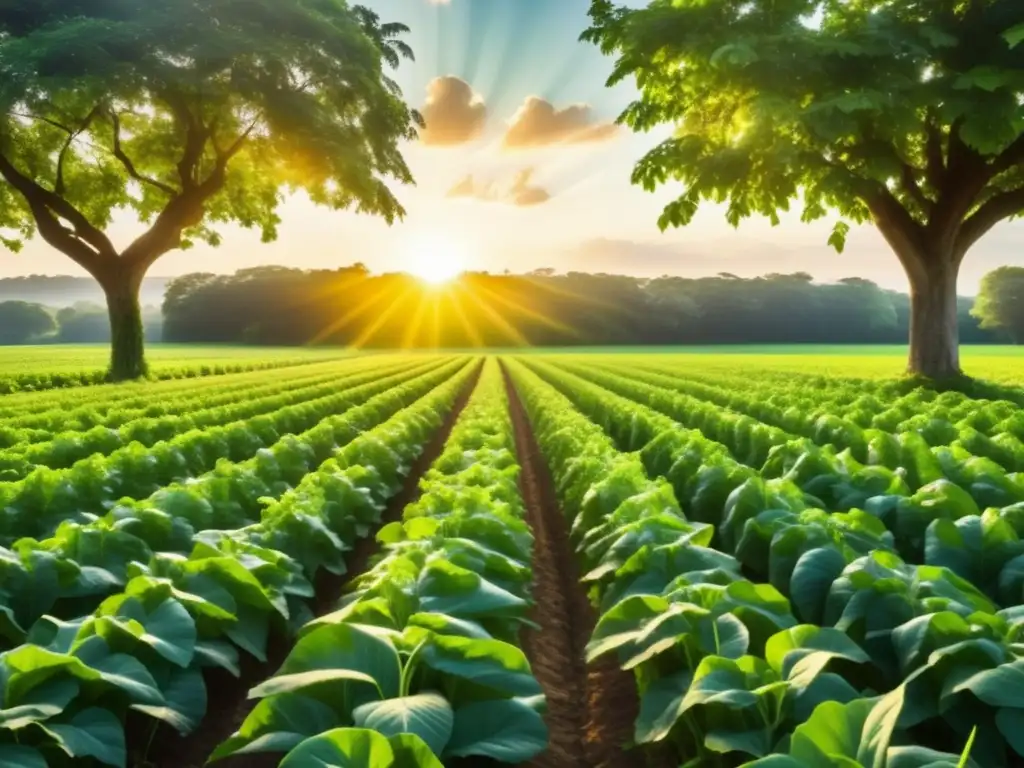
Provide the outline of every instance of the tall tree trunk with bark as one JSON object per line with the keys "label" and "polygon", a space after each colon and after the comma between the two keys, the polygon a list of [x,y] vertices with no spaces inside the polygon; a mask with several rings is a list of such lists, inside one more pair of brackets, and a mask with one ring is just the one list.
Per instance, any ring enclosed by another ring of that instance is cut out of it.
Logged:
{"label": "tall tree trunk with bark", "polygon": [[113,381],[122,381],[143,377],[148,373],[144,353],[144,329],[139,295],[144,272],[126,269],[116,270],[101,281],[106,297],[111,330],[111,355],[109,375]]}
{"label": "tall tree trunk with bark", "polygon": [[922,273],[912,274],[910,295],[911,309],[908,373],[922,375],[932,379],[947,379],[961,375],[959,352],[959,328],[957,290],[958,264],[952,259],[937,259]]}

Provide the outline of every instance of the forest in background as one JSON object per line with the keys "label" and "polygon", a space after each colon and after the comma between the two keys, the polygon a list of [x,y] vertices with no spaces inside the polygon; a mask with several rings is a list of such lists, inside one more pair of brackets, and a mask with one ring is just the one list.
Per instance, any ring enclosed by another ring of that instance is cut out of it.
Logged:
{"label": "forest in background", "polygon": [[[335,270],[304,270],[275,266],[252,268],[228,276],[200,273],[174,278],[153,278],[144,285],[146,334],[150,341],[281,345],[358,343],[368,347],[559,345],[786,343],[905,343],[909,322],[909,297],[857,277],[831,284],[817,284],[807,273],[771,274],[756,278],[741,278],[724,273],[715,277],[642,279],[628,276],[539,270],[524,275],[468,273],[446,286],[432,287],[404,274],[372,275],[360,264]],[[111,339],[106,309],[89,291],[98,290],[88,278],[34,276],[0,280],[0,344],[47,343],[101,343]],[[975,298],[960,297],[960,340],[969,344],[1002,343],[1008,339],[982,328],[970,314]]]}
{"label": "forest in background", "polygon": [[[832,284],[817,284],[808,273],[774,274],[748,279],[724,273],[714,277],[644,279],[627,276],[539,270],[524,275],[469,273],[445,286],[432,287],[404,274],[372,275],[359,264],[336,270],[303,270],[281,267],[263,267],[239,271],[233,275],[192,274],[170,281],[164,298],[164,342],[213,342],[285,345],[311,343],[356,344],[368,347],[445,347],[531,345],[540,346],[666,344],[799,343],[906,343],[909,325],[909,296],[854,277]],[[981,328],[970,312],[975,299],[962,296],[958,310],[962,343],[998,343],[1006,340]]]}

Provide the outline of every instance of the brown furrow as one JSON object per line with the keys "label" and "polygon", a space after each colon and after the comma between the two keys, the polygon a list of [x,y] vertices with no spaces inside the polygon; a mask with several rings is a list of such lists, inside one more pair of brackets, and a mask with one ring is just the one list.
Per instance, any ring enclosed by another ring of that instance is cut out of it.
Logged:
{"label": "brown furrow", "polygon": [[[246,697],[250,689],[274,674],[284,661],[294,644],[289,640],[278,636],[271,638],[268,649],[268,661],[264,664],[243,652],[241,676],[236,678],[223,670],[210,670],[205,675],[209,700],[206,717],[197,731],[183,738],[166,726],[161,726],[146,759],[136,758],[129,764],[136,768],[202,768],[212,752],[235,732],[248,715],[255,703]],[[311,609],[317,617],[331,612],[345,584],[366,572],[379,548],[376,538],[378,528],[401,519],[404,508],[420,498],[420,481],[442,452],[450,434],[476,386],[483,366],[479,362],[440,428],[414,463],[401,490],[390,499],[378,526],[365,537],[357,541],[346,559],[347,573],[339,576],[322,570],[317,576]],[[214,764],[223,768],[276,768],[282,755],[259,754],[227,758]],[[150,720],[132,717],[132,727],[126,728],[129,741],[129,755],[145,749]]]}
{"label": "brown furrow", "polygon": [[568,526],[558,504],[550,472],[541,455],[527,415],[506,368],[502,365],[514,428],[519,463],[521,468],[520,484],[528,520],[536,539],[533,556],[535,607],[531,619],[541,627],[540,631],[526,630],[523,635],[524,649],[547,698],[550,750],[529,763],[527,768],[637,768],[639,754],[626,755],[626,747],[631,741],[638,705],[634,679],[610,658],[588,667],[583,653],[596,622],[596,614],[586,597],[569,540]]}

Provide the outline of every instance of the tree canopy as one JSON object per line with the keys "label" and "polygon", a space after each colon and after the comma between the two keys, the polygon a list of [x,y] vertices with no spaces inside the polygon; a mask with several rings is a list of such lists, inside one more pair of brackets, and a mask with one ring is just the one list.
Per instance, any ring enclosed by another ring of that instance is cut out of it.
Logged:
{"label": "tree canopy", "polygon": [[[286,190],[304,189],[316,203],[379,215],[390,222],[404,213],[388,182],[410,183],[413,179],[400,151],[400,141],[413,138],[419,120],[385,70],[412,53],[399,38],[405,26],[383,23],[369,10],[338,0],[34,0],[0,0],[0,178],[0,221],[5,245],[15,249],[34,231],[97,278],[106,291],[115,323],[115,304],[129,305],[147,268],[164,253],[200,241],[219,244],[218,225],[231,222],[259,230],[265,241],[277,237],[278,209]],[[131,209],[149,229],[122,249],[104,233],[117,209]],[[128,312],[137,320],[137,300]]]}
{"label": "tree canopy", "polygon": [[52,332],[57,328],[53,317],[42,305],[21,301],[0,302],[0,344],[22,344],[37,340],[42,336]]}
{"label": "tree canopy", "polygon": [[1024,267],[1002,267],[991,272],[984,276],[976,303],[971,314],[978,318],[981,328],[995,330],[1007,336],[1015,343],[1024,343]]}
{"label": "tree canopy", "polygon": [[778,224],[781,213],[796,205],[804,222],[831,217],[835,224],[829,243],[841,253],[851,224],[873,221],[893,249],[909,277],[918,328],[912,335],[911,367],[926,373],[953,373],[957,368],[955,325],[949,327],[959,264],[971,246],[1000,221],[1024,212],[1024,4],[1017,0],[656,0],[644,9],[618,7],[610,0],[591,0],[592,25],[582,36],[617,58],[610,84],[634,76],[641,93],[620,118],[638,132],[663,124],[677,125],[676,133],[649,152],[636,166],[632,180],[650,190],[667,183],[681,183],[682,193],[666,207],[658,223],[663,229],[690,223],[703,200],[724,203],[732,225],[757,214]]}

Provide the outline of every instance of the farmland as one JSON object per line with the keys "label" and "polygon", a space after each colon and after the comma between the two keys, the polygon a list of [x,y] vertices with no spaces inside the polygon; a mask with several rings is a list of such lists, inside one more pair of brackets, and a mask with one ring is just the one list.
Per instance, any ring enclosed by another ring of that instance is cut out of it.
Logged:
{"label": "farmland", "polygon": [[803,359],[790,349],[755,355],[716,352],[387,353],[169,349],[152,360],[155,381],[101,385],[92,351],[69,349],[0,366],[12,393],[0,396],[0,634],[3,679],[0,765],[28,768],[79,766],[337,766],[423,768],[510,765],[550,768],[677,766],[997,768],[1024,765],[1024,367],[1013,351],[968,351],[964,365],[992,382],[972,395],[923,389],[895,378],[896,356],[819,350]]}

